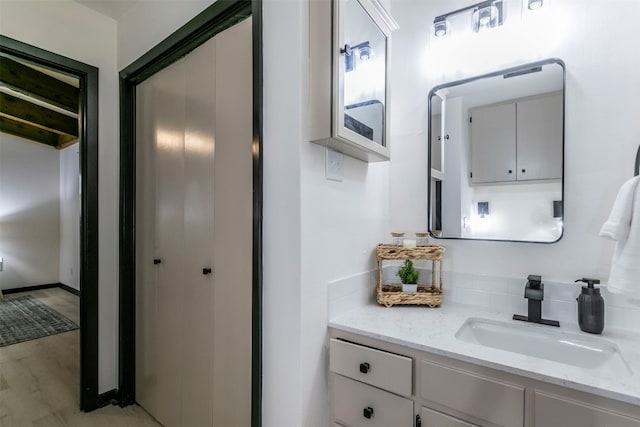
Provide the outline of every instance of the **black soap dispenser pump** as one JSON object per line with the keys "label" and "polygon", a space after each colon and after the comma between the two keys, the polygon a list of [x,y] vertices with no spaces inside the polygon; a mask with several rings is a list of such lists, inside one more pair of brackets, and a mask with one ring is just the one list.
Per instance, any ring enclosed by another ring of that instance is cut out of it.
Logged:
{"label": "black soap dispenser pump", "polygon": [[582,286],[581,293],[577,299],[578,305],[578,320],[579,326],[582,331],[594,334],[601,334],[604,328],[604,316],[605,312],[604,301],[599,288],[594,287],[594,284],[600,284],[600,279],[581,278],[574,282],[585,282],[588,286]]}

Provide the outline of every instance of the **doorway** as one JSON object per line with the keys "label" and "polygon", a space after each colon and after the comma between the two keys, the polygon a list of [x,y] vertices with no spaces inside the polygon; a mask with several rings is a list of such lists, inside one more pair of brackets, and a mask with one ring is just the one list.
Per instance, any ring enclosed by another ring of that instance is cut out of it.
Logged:
{"label": "doorway", "polygon": [[[79,315],[80,327],[80,394],[79,406],[82,411],[89,411],[99,408],[100,398],[98,391],[98,135],[98,68],[0,35],[0,53],[4,56],[70,77],[78,80],[78,106],[77,129],[80,183],[80,215],[79,238],[79,271],[74,272],[78,278],[80,301]],[[7,123],[3,115],[3,124]],[[2,68],[7,72],[7,67]]]}
{"label": "doorway", "polygon": [[[122,406],[136,403],[138,396],[136,357],[140,349],[136,345],[140,338],[136,334],[136,300],[139,285],[136,271],[143,261],[139,258],[138,247],[141,243],[136,239],[136,220],[139,208],[136,187],[136,177],[141,172],[136,164],[137,140],[136,128],[137,124],[136,106],[140,87],[145,81],[187,55],[214,37],[251,16],[251,36],[252,54],[251,73],[252,109],[251,176],[251,224],[250,229],[251,241],[250,256],[248,260],[251,280],[250,303],[251,314],[250,319],[250,364],[244,368],[251,371],[251,395],[250,400],[251,426],[261,425],[261,303],[262,299],[261,276],[262,152],[261,131],[262,127],[261,100],[261,5],[260,1],[232,0],[216,2],[120,73],[121,91],[121,154],[120,281],[120,293],[119,401]],[[203,266],[201,275],[208,275],[207,266]],[[161,262],[152,265],[163,265],[162,258],[156,258]]]}

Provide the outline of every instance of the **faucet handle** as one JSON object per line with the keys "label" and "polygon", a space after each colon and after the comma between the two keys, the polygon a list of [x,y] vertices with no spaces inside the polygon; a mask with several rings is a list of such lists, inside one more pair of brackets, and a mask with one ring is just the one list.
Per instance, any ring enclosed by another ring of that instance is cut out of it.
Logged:
{"label": "faucet handle", "polygon": [[541,284],[542,279],[540,275],[529,275],[527,279],[527,285],[534,288],[539,288]]}

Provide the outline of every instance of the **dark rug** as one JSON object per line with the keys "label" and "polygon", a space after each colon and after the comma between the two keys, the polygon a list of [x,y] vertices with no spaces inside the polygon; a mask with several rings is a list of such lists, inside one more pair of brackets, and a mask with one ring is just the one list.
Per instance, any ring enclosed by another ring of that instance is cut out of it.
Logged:
{"label": "dark rug", "polygon": [[44,337],[77,329],[79,326],[53,309],[35,299],[29,295],[0,300],[0,347]]}

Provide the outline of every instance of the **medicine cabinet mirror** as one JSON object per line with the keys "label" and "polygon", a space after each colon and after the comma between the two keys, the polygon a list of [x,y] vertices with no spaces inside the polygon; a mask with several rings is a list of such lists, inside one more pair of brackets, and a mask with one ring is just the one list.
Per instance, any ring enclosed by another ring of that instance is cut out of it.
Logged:
{"label": "medicine cabinet mirror", "polygon": [[492,240],[549,243],[558,241],[562,237],[564,226],[563,203],[564,188],[563,183],[565,65],[560,59],[549,59],[437,86],[429,93],[429,229],[432,236],[440,238]]}
{"label": "medicine cabinet mirror", "polygon": [[[310,141],[328,146],[337,151],[365,161],[383,161],[389,158],[389,101],[388,69],[391,39],[391,32],[398,26],[377,0],[319,0],[310,3],[311,28],[310,51],[310,123]],[[326,29],[333,28],[333,35]]]}

